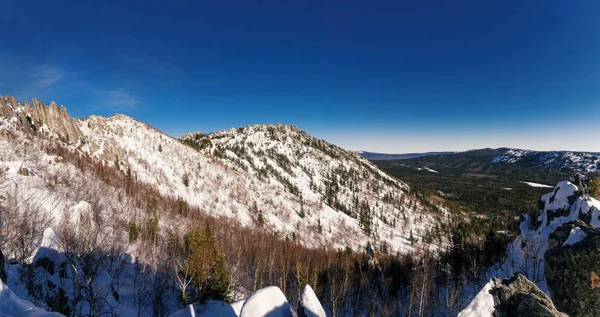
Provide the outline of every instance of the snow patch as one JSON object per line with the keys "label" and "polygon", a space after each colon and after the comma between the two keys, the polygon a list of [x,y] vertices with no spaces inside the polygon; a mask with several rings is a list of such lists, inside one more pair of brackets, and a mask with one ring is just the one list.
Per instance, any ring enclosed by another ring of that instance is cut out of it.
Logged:
{"label": "snow patch", "polygon": [[202,317],[200,316],[209,317],[236,317],[238,316],[232,307],[232,306],[225,302],[221,301],[214,300],[210,300],[205,303],[201,305],[188,305],[187,307],[172,314],[168,317]]}
{"label": "snow patch", "polygon": [[583,240],[587,237],[587,235],[581,228],[577,227],[576,227],[572,229],[571,230],[569,236],[566,241],[562,244],[562,246],[566,246],[575,244]]}
{"label": "snow patch", "polygon": [[553,186],[532,182],[522,181],[520,182],[528,185],[532,187],[543,188],[553,188]]}

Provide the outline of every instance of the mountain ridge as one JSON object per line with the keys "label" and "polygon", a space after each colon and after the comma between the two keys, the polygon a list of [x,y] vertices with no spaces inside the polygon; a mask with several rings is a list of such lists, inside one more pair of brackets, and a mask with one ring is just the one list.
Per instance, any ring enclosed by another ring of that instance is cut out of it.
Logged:
{"label": "mountain ridge", "polygon": [[[24,129],[36,129],[61,142],[65,142],[73,150],[89,156],[95,160],[117,168],[158,189],[162,194],[181,199],[205,212],[235,219],[245,226],[264,226],[285,236],[297,238],[312,247],[327,246],[359,250],[368,244],[384,245],[387,249],[408,252],[416,245],[422,243],[434,228],[443,222],[444,209],[410,193],[410,187],[378,169],[375,165],[356,154],[310,136],[296,126],[276,124],[241,127],[209,134],[206,148],[200,148],[182,138],[176,139],[149,125],[121,113],[108,117],[94,116],[77,120],[65,114],[57,121],[50,120],[55,115],[35,116],[36,108],[49,109],[50,115],[58,108],[54,102],[51,108],[38,101],[32,109],[24,107],[13,98],[8,96],[3,98],[3,105],[21,110],[3,113],[6,119],[12,120]],[[253,140],[257,151],[251,149]],[[74,130],[74,136],[65,138]],[[436,238],[436,244],[445,242]],[[352,181],[347,181],[346,176],[351,176]],[[256,134],[245,134],[254,130]],[[68,127],[63,121],[71,123]],[[18,115],[18,122],[13,120]]]}

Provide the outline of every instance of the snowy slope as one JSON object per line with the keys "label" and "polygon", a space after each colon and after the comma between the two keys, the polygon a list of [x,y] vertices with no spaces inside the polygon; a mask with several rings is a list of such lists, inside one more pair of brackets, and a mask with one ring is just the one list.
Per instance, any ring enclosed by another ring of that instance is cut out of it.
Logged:
{"label": "snowy slope", "polygon": [[244,226],[261,226],[289,237],[294,237],[311,247],[326,246],[360,249],[368,243],[377,245],[385,243],[390,250],[408,252],[414,247],[409,239],[411,233],[417,243],[428,230],[442,222],[440,209],[430,207],[409,193],[410,189],[407,185],[392,178],[358,155],[309,136],[295,127],[280,125],[261,125],[209,134],[209,144],[198,151],[194,148],[168,136],[153,128],[124,115],[117,115],[109,118],[93,116],[79,122],[79,127],[85,136],[85,142],[80,143],[78,149],[97,159],[120,165],[122,169],[130,168],[137,179],[156,186],[162,194],[181,198],[206,213],[236,219]]}
{"label": "snowy slope", "polygon": [[[210,136],[210,145],[199,150],[122,114],[109,118],[93,117],[74,121],[79,138],[66,142],[60,125],[23,129],[23,120],[9,116],[0,118],[0,199],[5,209],[2,248],[8,258],[27,265],[16,264],[8,267],[9,287],[20,297],[49,309],[49,304],[39,299],[63,289],[71,300],[76,297],[72,279],[103,292],[95,292],[93,296],[103,296],[103,309],[118,315],[151,315],[150,303],[140,303],[139,291],[130,284],[137,271],[160,264],[151,254],[160,244],[148,245],[131,238],[130,225],[147,226],[156,221],[158,231],[164,236],[168,232],[185,233],[192,220],[177,214],[152,214],[150,204],[153,198],[125,194],[125,183],[107,182],[97,172],[106,165],[118,167],[122,173],[106,168],[113,175],[128,175],[157,189],[162,195],[178,198],[204,213],[233,219],[246,226],[262,227],[310,247],[352,248],[361,251],[369,243],[377,246],[385,243],[389,251],[409,252],[419,244],[423,235],[436,226],[443,226],[445,212],[413,195],[407,185],[390,177],[356,154],[312,138],[296,128],[285,126],[259,126],[222,132]],[[65,261],[66,242],[57,237],[66,235],[91,250],[115,250],[98,269],[98,275],[86,280],[82,269],[74,266],[71,273],[50,272],[38,265],[34,270],[39,283],[56,285],[54,289],[46,288],[37,296],[31,295],[22,281],[21,269],[38,261],[55,263],[55,268]],[[164,294],[167,312],[177,308],[176,294]],[[22,106],[6,99],[12,112],[23,114]],[[92,310],[84,299],[75,308],[83,312]],[[250,147],[250,141],[255,145],[246,157],[239,155],[241,148]],[[275,127],[276,140],[264,133]],[[97,166],[83,165],[79,161],[104,163]],[[29,240],[16,243],[23,235],[23,227]],[[147,283],[154,285],[150,274]]]}
{"label": "snowy slope", "polygon": [[[295,239],[310,247],[350,248],[360,250],[370,243],[376,246],[384,245],[391,252],[409,252],[435,227],[443,227],[446,217],[445,211],[413,195],[407,185],[389,176],[361,156],[310,136],[296,127],[283,125],[258,125],[214,133],[201,139],[197,147],[192,141],[186,144],[128,116],[118,115],[107,118],[95,116],[79,120],[71,119],[64,109],[62,121],[53,126],[44,125],[33,129],[48,138],[94,159],[130,172],[135,179],[156,187],[162,195],[178,198],[207,214],[235,219],[242,225],[262,227],[288,238]],[[27,110],[13,99],[6,96],[3,100],[12,113],[23,113]],[[64,141],[63,121],[68,122],[79,138],[70,142]],[[11,117],[4,119],[14,125],[23,124],[22,119]]]}
{"label": "snowy slope", "polygon": [[[304,226],[321,232],[321,242],[345,240],[354,247],[357,241],[348,240],[352,236],[362,237],[362,247],[369,241],[373,243],[384,242],[395,250],[406,251],[411,249],[409,238],[412,231],[417,240],[430,228],[443,221],[434,215],[443,213],[437,208],[431,208],[410,194],[409,186],[385,174],[373,164],[354,152],[344,150],[336,146],[310,136],[295,126],[283,125],[255,125],[214,133],[196,138],[197,134],[184,135],[181,139],[193,145],[195,139],[204,140],[197,147],[202,154],[219,158],[238,168],[256,183],[266,183],[273,189],[269,199],[275,201],[280,197],[285,197],[279,208],[283,207],[288,218],[287,227],[280,224],[270,215],[275,227],[288,231],[293,227]],[[339,226],[351,232],[349,236],[340,232]],[[268,210],[270,206],[263,206],[258,209]]]}
{"label": "snowy slope", "polygon": [[0,317],[59,317],[63,315],[56,313],[49,313],[42,309],[35,306],[31,303],[27,301],[21,299],[10,290],[4,283],[0,282]]}

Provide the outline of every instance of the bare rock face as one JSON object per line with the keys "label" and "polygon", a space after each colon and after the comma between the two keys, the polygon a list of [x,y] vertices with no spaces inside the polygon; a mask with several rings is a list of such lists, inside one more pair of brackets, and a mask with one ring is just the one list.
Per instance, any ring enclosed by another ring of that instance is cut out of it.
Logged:
{"label": "bare rock face", "polygon": [[494,299],[495,312],[492,314],[496,317],[521,316],[558,317],[569,317],[565,313],[559,312],[546,294],[539,289],[536,285],[518,272],[509,279],[503,279],[493,278],[494,287],[489,291]]}
{"label": "bare rock face", "polygon": [[76,120],[69,116],[66,108],[62,106],[59,107],[55,102],[51,102],[48,107],[42,102],[33,98],[32,105],[27,102],[22,106],[14,97],[6,95],[0,99],[0,112],[2,116],[8,119],[15,118],[16,122],[20,124],[23,129],[27,131],[37,133],[40,129],[44,125],[64,141],[68,143],[76,143],[84,136],[78,127]]}

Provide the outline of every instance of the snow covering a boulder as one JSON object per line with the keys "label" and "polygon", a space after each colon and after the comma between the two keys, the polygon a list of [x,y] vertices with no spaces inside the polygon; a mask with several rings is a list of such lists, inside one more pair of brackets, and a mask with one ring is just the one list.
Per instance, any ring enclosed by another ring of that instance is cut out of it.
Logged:
{"label": "snow covering a boulder", "polygon": [[4,283],[0,282],[0,317],[57,317],[64,316],[58,313],[48,312],[35,306],[29,302],[21,299],[8,288]]}
{"label": "snow covering a boulder", "polygon": [[[197,304],[191,305],[170,315],[169,317],[198,317],[202,316],[227,317],[291,317],[296,316],[282,291],[277,286],[271,286],[258,290],[246,299],[241,299],[230,304],[220,301],[210,300],[203,304]],[[307,284],[303,290],[299,306],[298,316],[313,317],[326,317],[326,313],[311,287]]]}
{"label": "snow covering a boulder", "polygon": [[541,213],[537,220],[540,224],[538,231],[546,237],[561,225],[579,219],[596,227],[600,227],[600,202],[593,198],[583,194],[577,186],[567,181],[562,181],[555,186],[553,191],[542,196],[540,200]]}
{"label": "snow covering a boulder", "polygon": [[203,316],[208,317],[236,317],[238,316],[232,306],[226,302],[213,300],[210,300],[205,303],[201,305],[188,305],[187,307],[172,314],[168,317],[199,317]]}
{"label": "snow covering a boulder", "polygon": [[236,316],[240,316],[241,312],[241,310],[246,300],[245,297],[244,299],[238,300],[231,303],[231,307],[234,309]]}
{"label": "snow covering a boulder", "polygon": [[282,291],[277,286],[270,286],[265,288],[258,290],[247,299],[241,309],[240,317],[262,317],[266,316],[271,317],[293,317],[291,307]]}
{"label": "snow covering a boulder", "polygon": [[462,311],[457,315],[460,317],[477,317],[510,316],[555,317],[567,317],[567,315],[557,310],[549,297],[534,284],[521,274],[519,273],[513,275],[510,279],[502,279],[494,278],[482,289],[471,303]]}
{"label": "snow covering a boulder", "polygon": [[464,310],[459,313],[457,317],[492,317],[494,310],[494,301],[493,296],[489,293],[493,286],[493,282],[491,279],[482,289]]}
{"label": "snow covering a boulder", "polygon": [[571,229],[570,233],[567,239],[562,245],[562,246],[573,245],[581,241],[587,237],[587,235],[580,227],[576,227],[572,229]]}
{"label": "snow covering a boulder", "polygon": [[301,299],[298,306],[298,317],[326,317],[326,314],[314,291],[311,286],[307,284],[304,288],[302,294]]}
{"label": "snow covering a boulder", "polygon": [[62,244],[55,231],[51,228],[46,228],[43,234],[43,236],[42,241],[40,246],[43,247],[50,248],[56,250],[62,250],[61,244],[62,246]]}

